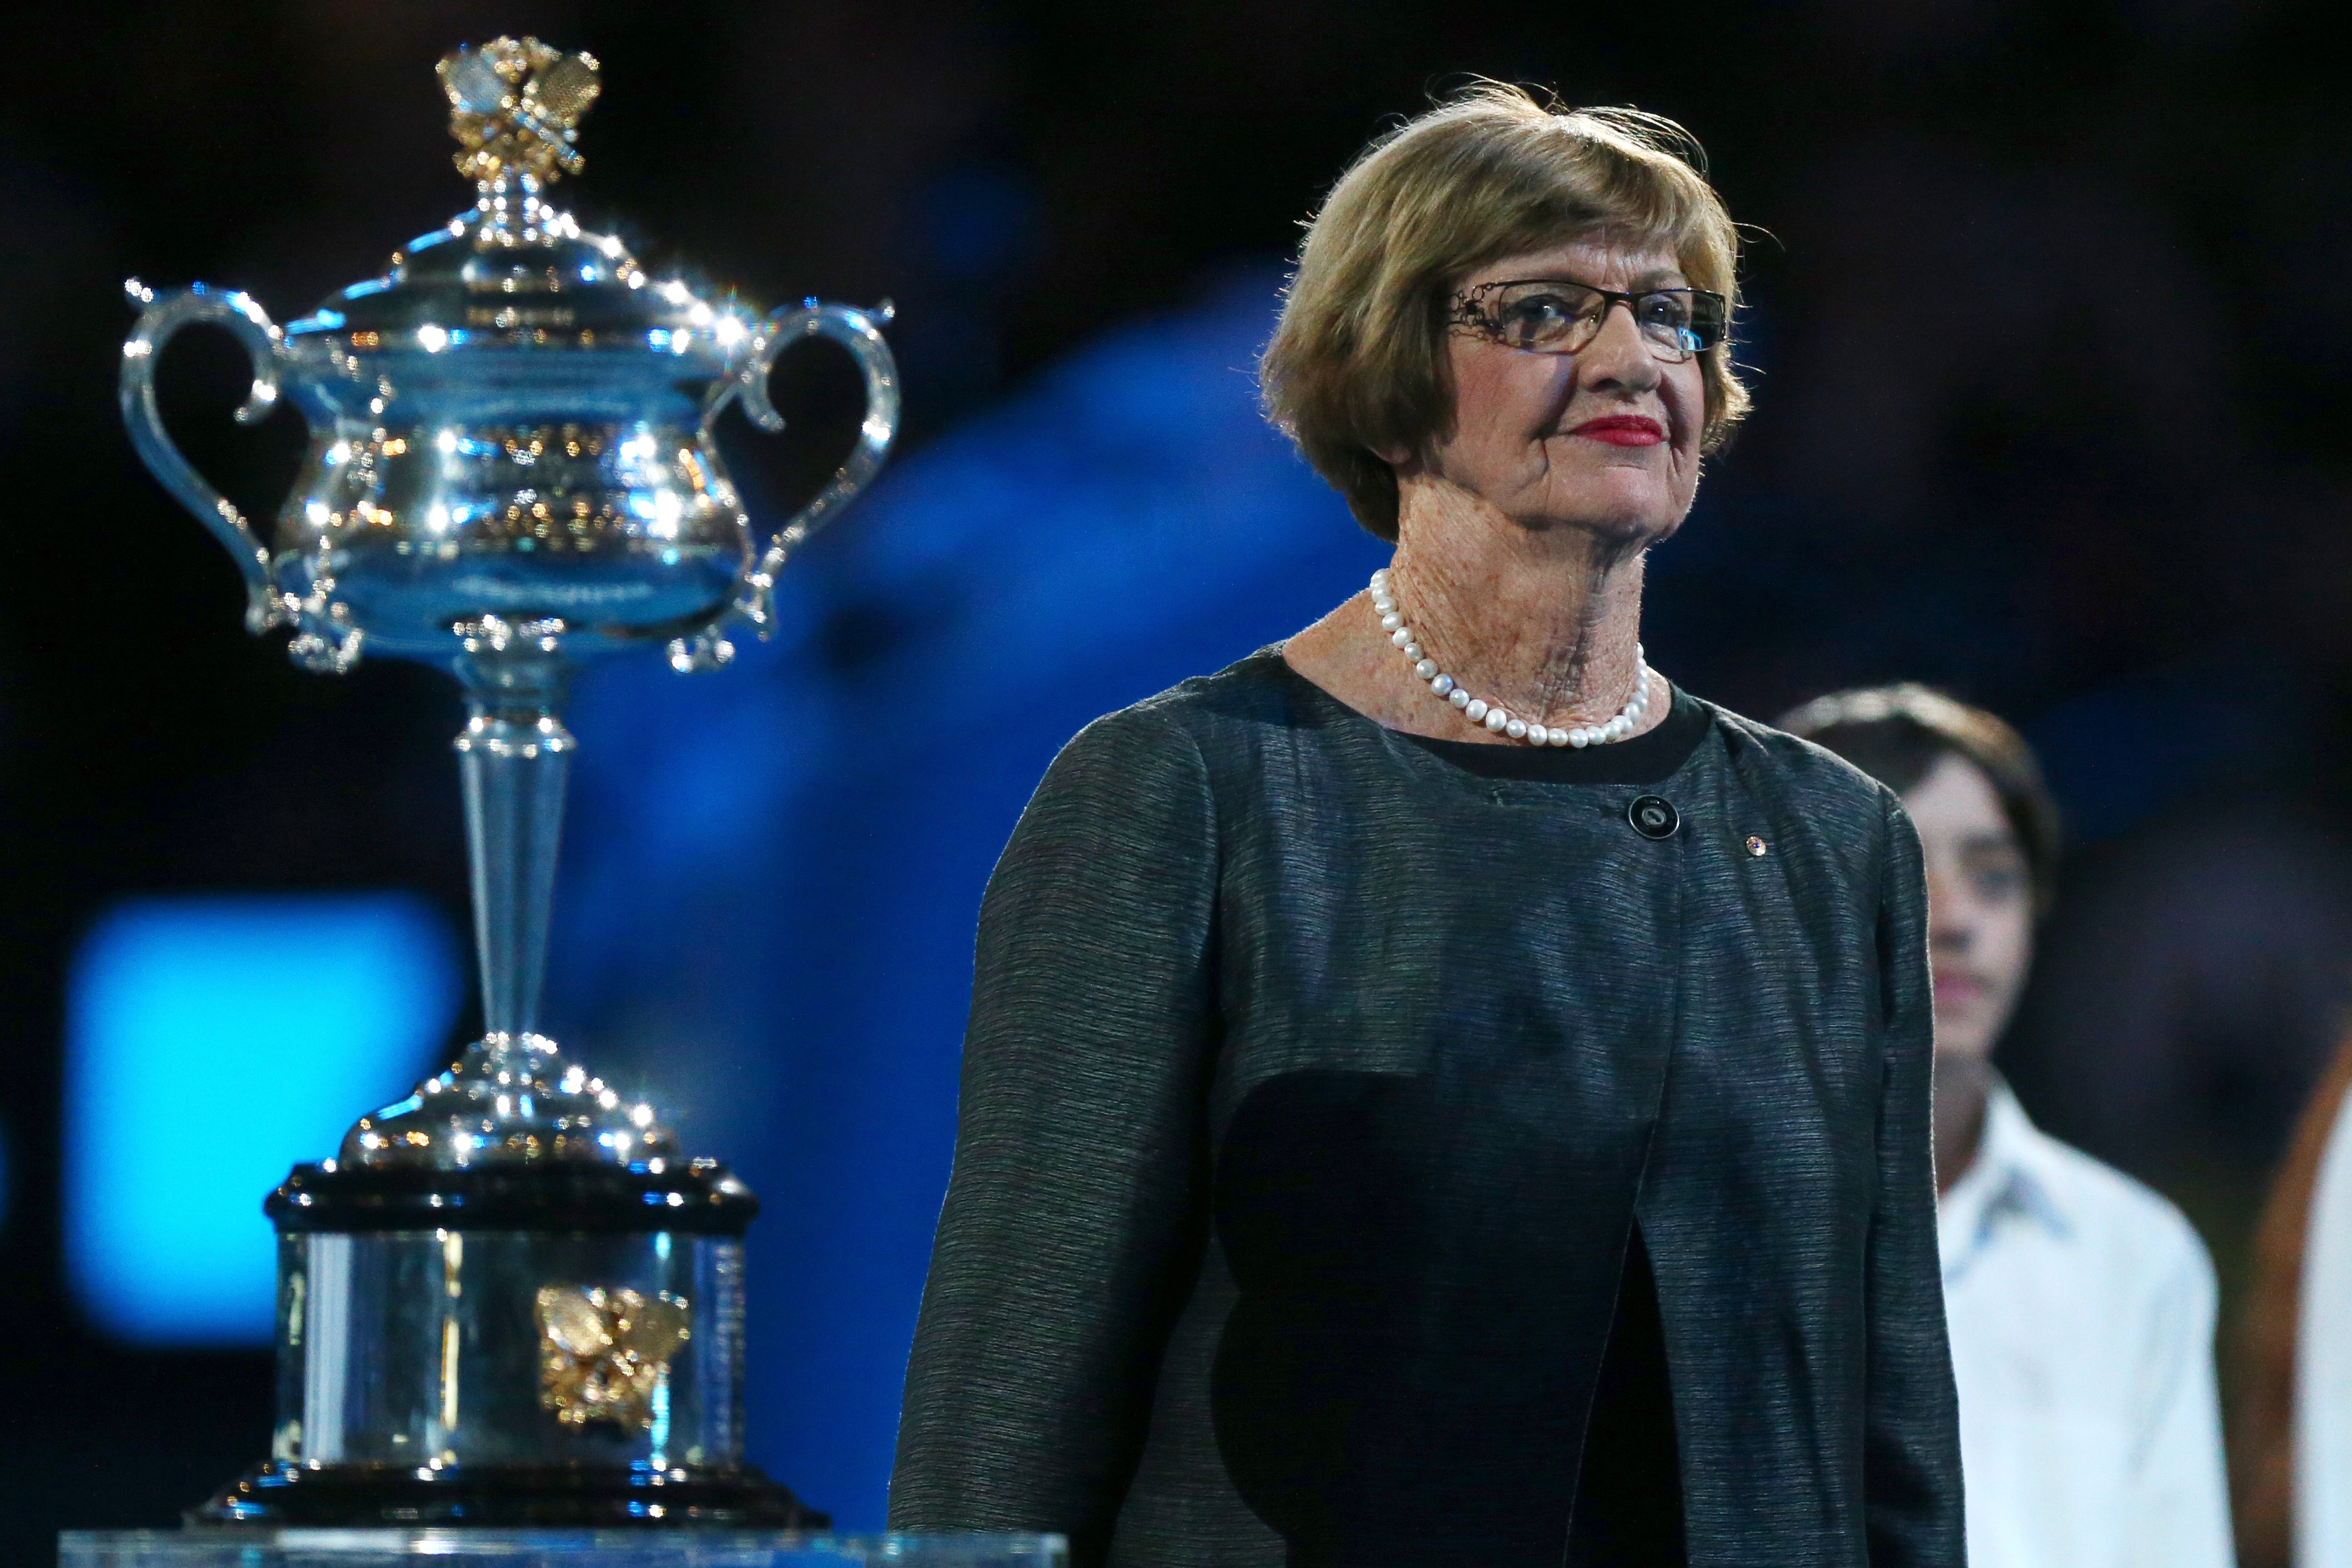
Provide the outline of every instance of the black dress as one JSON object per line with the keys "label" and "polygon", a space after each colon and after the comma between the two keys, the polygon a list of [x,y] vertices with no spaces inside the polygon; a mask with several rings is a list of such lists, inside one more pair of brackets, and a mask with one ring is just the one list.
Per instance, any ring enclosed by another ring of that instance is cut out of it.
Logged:
{"label": "black dress", "polygon": [[897,1530],[1064,1530],[1078,1563],[1381,1565],[1684,1563],[1957,1568],[1963,1562],[1957,1437],[1936,1246],[1929,1128],[1930,1013],[1917,845],[1892,795],[1824,752],[1681,694],[1648,735],[1581,753],[1422,742],[1378,726],[1303,679],[1272,649],[1090,725],[1055,762],[999,864],[983,905],[956,1157],[909,1373],[890,1514]]}

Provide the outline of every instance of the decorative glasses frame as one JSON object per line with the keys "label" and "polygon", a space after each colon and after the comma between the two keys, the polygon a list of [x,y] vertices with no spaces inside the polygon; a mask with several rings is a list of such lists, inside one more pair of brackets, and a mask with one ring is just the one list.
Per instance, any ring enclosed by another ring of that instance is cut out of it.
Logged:
{"label": "decorative glasses frame", "polygon": [[[1657,358],[1677,364],[1721,345],[1728,335],[1729,303],[1723,294],[1687,287],[1624,291],[1612,290],[1568,278],[1537,278],[1490,281],[1456,293],[1452,299],[1449,325],[1475,336],[1527,353],[1571,353],[1580,351],[1597,338],[1611,310],[1622,304]],[[1601,310],[1575,317],[1569,331],[1558,343],[1541,345],[1515,342],[1491,310],[1487,300],[1499,291],[1535,285],[1550,285],[1581,291],[1602,301]],[[1657,336],[1643,317],[1642,303],[1664,298],[1682,301],[1688,307],[1685,323],[1663,327],[1679,335],[1674,342]]]}

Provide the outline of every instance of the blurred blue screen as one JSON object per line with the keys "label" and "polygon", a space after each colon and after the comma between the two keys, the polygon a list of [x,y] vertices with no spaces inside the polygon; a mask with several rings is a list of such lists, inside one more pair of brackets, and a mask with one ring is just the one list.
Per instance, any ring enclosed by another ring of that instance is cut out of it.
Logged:
{"label": "blurred blue screen", "polygon": [[175,1345],[268,1343],[271,1336],[276,1254],[261,1203],[296,1162],[329,1156],[355,1117],[399,1097],[429,1068],[455,1021],[461,996],[460,954],[444,919],[421,898],[401,893],[142,900],[117,905],[97,923],[76,954],[68,984],[65,1101],[65,1241],[68,1276],[79,1302],[99,1327],[134,1343]]}

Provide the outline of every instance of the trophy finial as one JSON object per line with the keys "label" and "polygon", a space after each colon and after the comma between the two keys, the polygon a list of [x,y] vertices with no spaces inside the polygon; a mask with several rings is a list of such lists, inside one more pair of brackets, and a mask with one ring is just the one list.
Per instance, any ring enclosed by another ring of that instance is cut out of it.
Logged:
{"label": "trophy finial", "polygon": [[463,46],[439,61],[436,70],[452,105],[450,130],[464,149],[454,157],[458,172],[487,184],[518,174],[550,183],[563,174],[579,174],[585,162],[573,145],[577,123],[601,91],[598,62],[586,52],[567,54],[535,38],[499,37],[481,46]]}

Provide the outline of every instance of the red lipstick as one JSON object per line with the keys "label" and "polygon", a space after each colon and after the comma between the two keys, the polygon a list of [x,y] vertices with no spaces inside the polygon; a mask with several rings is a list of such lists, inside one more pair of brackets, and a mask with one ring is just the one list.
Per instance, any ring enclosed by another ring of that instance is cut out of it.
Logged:
{"label": "red lipstick", "polygon": [[1665,430],[1657,421],[1644,416],[1626,415],[1599,416],[1574,427],[1568,433],[1616,446],[1639,447],[1657,445],[1665,440]]}

